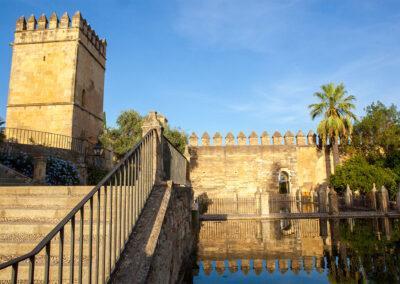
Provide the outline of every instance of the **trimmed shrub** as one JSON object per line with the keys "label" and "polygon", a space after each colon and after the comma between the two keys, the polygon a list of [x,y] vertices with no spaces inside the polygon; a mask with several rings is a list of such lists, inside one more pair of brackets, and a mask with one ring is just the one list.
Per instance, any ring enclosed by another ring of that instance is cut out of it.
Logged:
{"label": "trimmed shrub", "polygon": [[109,171],[96,167],[89,167],[88,170],[88,184],[91,185],[96,185],[106,176]]}
{"label": "trimmed shrub", "polygon": [[396,182],[398,178],[396,174],[391,169],[369,164],[365,158],[360,156],[354,156],[335,169],[335,174],[330,177],[330,184],[340,193],[344,192],[348,183],[350,187],[353,191],[359,190],[362,193],[366,193],[372,190],[373,183],[375,183],[378,190],[383,185],[387,188],[392,198],[397,191],[397,187]]}
{"label": "trimmed shrub", "polygon": [[76,167],[73,163],[58,158],[52,157],[47,158],[46,171],[46,183],[50,185],[75,185],[79,184],[79,173]]}
{"label": "trimmed shrub", "polygon": [[0,153],[0,163],[1,163],[10,168],[28,177],[32,178],[33,176],[33,158],[27,154],[23,152],[19,152],[17,153]]}

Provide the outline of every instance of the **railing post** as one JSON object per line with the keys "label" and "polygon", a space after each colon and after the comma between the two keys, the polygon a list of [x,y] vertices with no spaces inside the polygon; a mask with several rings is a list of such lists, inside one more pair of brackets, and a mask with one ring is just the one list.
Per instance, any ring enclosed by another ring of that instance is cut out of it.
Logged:
{"label": "railing post", "polygon": [[378,192],[378,198],[379,210],[380,212],[387,213],[389,208],[389,198],[387,189],[384,187],[386,186],[382,186],[380,190]]}
{"label": "railing post", "polygon": [[318,196],[319,212],[321,213],[325,213],[329,210],[327,210],[328,196],[328,188],[320,188],[318,191]]}
{"label": "railing post", "polygon": [[47,158],[44,156],[38,156],[33,158],[34,159],[33,174],[33,180],[38,183],[43,184],[45,183],[46,175],[46,164]]}
{"label": "railing post", "polygon": [[339,213],[338,204],[338,199],[337,194],[333,187],[332,187],[329,192],[328,194],[329,204],[329,214],[332,215],[336,215]]}
{"label": "railing post", "polygon": [[347,185],[346,190],[344,194],[345,204],[345,205],[347,209],[351,209],[353,206],[353,194],[348,184]]}
{"label": "railing post", "polygon": [[142,135],[143,137],[150,131],[154,129],[157,133],[157,137],[154,139],[152,139],[153,147],[153,168],[154,184],[160,184],[164,179],[163,156],[163,133],[164,127],[167,121],[164,117],[158,114],[157,112],[151,111],[144,119],[142,126]]}
{"label": "railing post", "polygon": [[269,193],[267,192],[261,192],[261,201],[260,199],[261,214],[262,216],[269,215],[270,211],[269,206]]}

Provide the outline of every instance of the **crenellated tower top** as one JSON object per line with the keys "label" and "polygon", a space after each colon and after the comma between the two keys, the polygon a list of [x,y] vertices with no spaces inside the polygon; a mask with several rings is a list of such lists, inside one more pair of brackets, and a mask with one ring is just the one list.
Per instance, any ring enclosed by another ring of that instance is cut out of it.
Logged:
{"label": "crenellated tower top", "polygon": [[271,145],[272,146],[316,146],[316,142],[317,136],[310,130],[307,135],[307,136],[300,130],[295,134],[288,129],[283,136],[279,131],[275,131],[271,137],[265,130],[259,137],[255,131],[252,131],[247,138],[243,131],[240,131],[236,138],[232,132],[228,132],[225,137],[225,143],[223,143],[223,139],[220,132],[216,132],[211,139],[209,134],[206,132],[202,135],[201,140],[201,145],[198,143],[200,142],[197,135],[193,132],[189,138],[189,145],[194,147],[203,146],[256,146],[260,145],[267,146]]}
{"label": "crenellated tower top", "polygon": [[78,10],[71,19],[66,11],[59,20],[57,15],[54,11],[48,20],[45,14],[42,14],[38,19],[32,14],[27,21],[23,15],[16,21],[15,37],[14,44],[23,44],[43,42],[52,42],[74,40],[78,40],[93,53],[105,59],[107,43],[105,39],[101,39],[82,16],[82,15]]}
{"label": "crenellated tower top", "polygon": [[104,115],[103,106],[107,42],[99,37],[78,11],[71,17],[65,12],[60,18],[55,12],[47,16],[43,14],[38,17],[32,15],[27,18],[22,16],[17,20],[12,45],[12,60],[7,107],[7,127],[50,132],[72,137],[84,138],[96,144],[99,135],[103,129],[103,119]]}

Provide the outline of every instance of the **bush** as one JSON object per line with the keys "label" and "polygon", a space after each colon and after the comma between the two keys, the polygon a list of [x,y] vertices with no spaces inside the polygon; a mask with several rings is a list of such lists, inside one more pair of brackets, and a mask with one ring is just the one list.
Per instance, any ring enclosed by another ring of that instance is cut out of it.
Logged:
{"label": "bush", "polygon": [[353,191],[358,190],[362,193],[366,193],[372,190],[373,183],[375,183],[378,190],[383,184],[388,190],[392,198],[397,191],[397,187],[396,182],[398,178],[396,174],[391,169],[382,167],[378,165],[371,165],[364,157],[358,156],[354,156],[335,169],[335,174],[330,177],[330,184],[340,193],[345,191],[347,183]]}
{"label": "bush", "polygon": [[0,153],[0,163],[1,163],[10,168],[28,177],[32,178],[33,176],[33,158],[27,154],[23,152],[19,152],[17,153]]}
{"label": "bush", "polygon": [[91,185],[96,185],[106,176],[109,171],[96,167],[89,167],[88,170],[88,184]]}
{"label": "bush", "polygon": [[49,157],[47,160],[46,169],[46,183],[50,185],[75,185],[79,184],[79,175],[78,171],[76,167],[73,163],[57,158],[53,157]]}

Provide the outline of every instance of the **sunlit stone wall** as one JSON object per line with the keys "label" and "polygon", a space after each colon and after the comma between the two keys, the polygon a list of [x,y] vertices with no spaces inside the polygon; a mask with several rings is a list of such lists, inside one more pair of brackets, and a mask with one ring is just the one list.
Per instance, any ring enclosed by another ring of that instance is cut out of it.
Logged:
{"label": "sunlit stone wall", "polygon": [[214,135],[212,144],[209,136],[206,132],[200,139],[194,134],[190,137],[189,151],[190,155],[190,175],[193,188],[196,194],[200,194],[204,192],[213,196],[230,196],[234,193],[243,194],[251,194],[257,191],[264,192],[279,192],[279,180],[282,172],[286,172],[289,176],[290,193],[295,194],[299,189],[305,194],[312,189],[316,190],[326,182],[327,176],[331,173],[332,165],[331,154],[317,146],[315,142],[315,136],[311,131],[306,137],[300,130],[295,137],[289,130],[283,137],[279,132],[275,132],[271,139],[265,131],[260,138],[253,132],[248,138],[241,132],[236,139],[230,132],[225,138],[225,144],[222,143],[222,137],[218,132]]}

